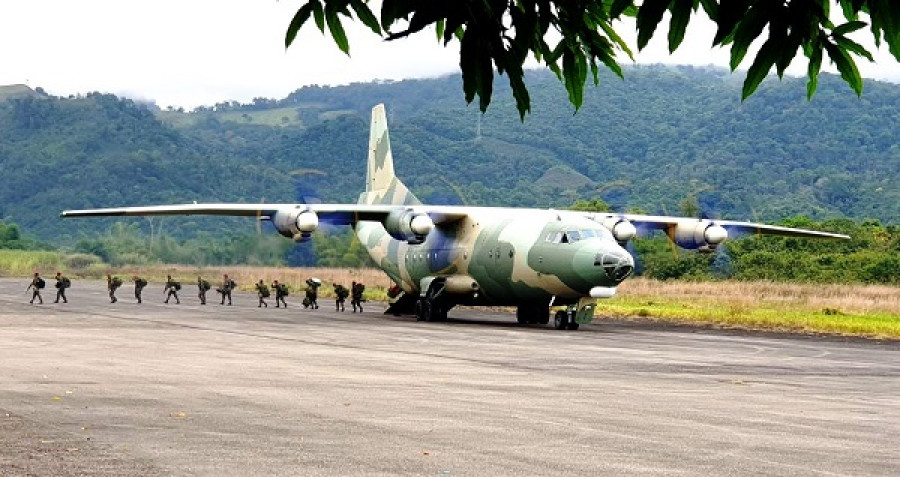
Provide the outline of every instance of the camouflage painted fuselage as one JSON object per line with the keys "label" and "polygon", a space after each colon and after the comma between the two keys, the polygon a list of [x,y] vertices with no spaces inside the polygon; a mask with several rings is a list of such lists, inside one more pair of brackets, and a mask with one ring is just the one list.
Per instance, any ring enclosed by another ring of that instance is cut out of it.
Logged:
{"label": "camouflage painted fuselage", "polygon": [[[630,267],[633,263],[629,254],[617,244],[607,229],[596,222],[548,210],[466,207],[466,218],[436,227],[422,244],[413,245],[393,238],[379,222],[358,222],[355,232],[377,264],[408,293],[419,294],[423,278],[438,276],[461,275],[473,278],[480,287],[479,294],[466,301],[479,304],[514,305],[525,303],[549,303],[554,296],[556,304],[568,304],[588,295],[593,287],[616,287],[625,277],[618,279],[604,268],[604,257]],[[596,236],[564,243],[557,240],[561,233],[592,230]]]}

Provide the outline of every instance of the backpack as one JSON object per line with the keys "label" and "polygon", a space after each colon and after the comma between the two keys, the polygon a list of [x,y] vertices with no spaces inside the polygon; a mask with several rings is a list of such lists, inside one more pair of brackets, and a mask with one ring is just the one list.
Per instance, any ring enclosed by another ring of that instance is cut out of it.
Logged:
{"label": "backpack", "polygon": [[233,280],[229,280],[227,288],[229,289],[227,290],[232,290],[236,289],[237,286],[235,281]]}
{"label": "backpack", "polygon": [[268,287],[267,287],[264,286],[259,289],[260,295],[264,298],[268,298],[270,295],[270,291]]}
{"label": "backpack", "polygon": [[180,282],[176,282],[178,281],[174,282],[173,283],[173,287],[175,291],[179,291],[181,290],[181,286]]}
{"label": "backpack", "polygon": [[147,280],[143,279],[144,278],[139,278],[135,283],[136,287],[141,288],[145,287],[148,283]]}
{"label": "backpack", "polygon": [[123,283],[122,279],[118,277],[113,277],[111,281],[111,284],[113,288],[117,288],[121,286]]}
{"label": "backpack", "polygon": [[349,296],[349,291],[344,287],[342,287],[337,289],[337,296],[342,299],[343,299]]}
{"label": "backpack", "polygon": [[207,291],[211,289],[211,285],[209,281],[203,280],[200,285],[200,288],[203,290]]}
{"label": "backpack", "polygon": [[37,287],[38,289],[42,289],[45,288],[46,284],[46,283],[42,278],[38,278],[37,283]]}
{"label": "backpack", "polygon": [[71,285],[71,280],[67,277],[62,277],[62,288],[69,288]]}
{"label": "backpack", "polygon": [[280,291],[283,296],[288,296],[289,294],[289,290],[286,284],[281,284],[280,283],[279,288]]}

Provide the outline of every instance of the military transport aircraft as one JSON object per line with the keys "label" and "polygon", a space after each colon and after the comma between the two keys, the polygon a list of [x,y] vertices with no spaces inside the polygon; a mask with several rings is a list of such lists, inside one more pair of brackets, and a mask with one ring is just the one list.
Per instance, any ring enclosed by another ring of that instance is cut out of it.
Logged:
{"label": "military transport aircraft", "polygon": [[574,329],[592,320],[597,299],[612,297],[618,285],[632,274],[635,261],[623,245],[637,235],[661,229],[679,247],[711,252],[734,232],[817,238],[850,238],[838,234],[744,222],[626,214],[498,207],[438,206],[423,205],[395,175],[384,106],[379,104],[372,111],[366,187],[356,204],[236,204],[216,203],[114,208],[64,211],[61,217],[183,215],[218,215],[258,217],[272,222],[280,234],[303,242],[322,222],[351,225],[376,264],[388,274],[402,293],[386,313],[414,313],[419,321],[445,321],[449,309],[459,304],[516,306],[519,323],[548,324],[552,307],[561,307],[553,316],[556,329]]}

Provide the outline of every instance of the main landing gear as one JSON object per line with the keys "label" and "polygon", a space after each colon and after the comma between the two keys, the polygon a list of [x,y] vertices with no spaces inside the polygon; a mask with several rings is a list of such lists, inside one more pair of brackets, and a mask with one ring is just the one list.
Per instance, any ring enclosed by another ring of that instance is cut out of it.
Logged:
{"label": "main landing gear", "polygon": [[554,328],[558,330],[579,330],[579,324],[575,320],[575,311],[569,308],[566,309],[557,311],[554,316]]}
{"label": "main landing gear", "polygon": [[447,313],[453,305],[447,302],[443,297],[445,289],[443,282],[432,282],[425,296],[420,298],[415,305],[415,314],[418,321],[434,322],[437,321],[446,321],[447,317]]}

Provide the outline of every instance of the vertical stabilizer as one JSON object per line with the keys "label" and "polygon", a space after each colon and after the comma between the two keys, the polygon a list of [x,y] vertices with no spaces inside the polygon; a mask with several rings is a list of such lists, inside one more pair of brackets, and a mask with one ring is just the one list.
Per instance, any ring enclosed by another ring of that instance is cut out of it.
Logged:
{"label": "vertical stabilizer", "polygon": [[421,204],[418,200],[395,175],[389,137],[385,108],[382,103],[373,108],[372,112],[367,166],[366,191],[361,196],[359,202],[366,204],[391,204],[414,205]]}

